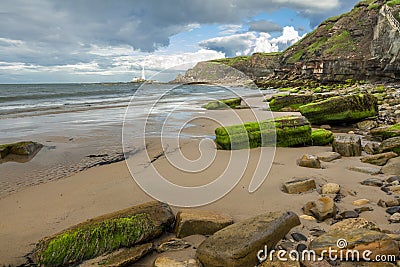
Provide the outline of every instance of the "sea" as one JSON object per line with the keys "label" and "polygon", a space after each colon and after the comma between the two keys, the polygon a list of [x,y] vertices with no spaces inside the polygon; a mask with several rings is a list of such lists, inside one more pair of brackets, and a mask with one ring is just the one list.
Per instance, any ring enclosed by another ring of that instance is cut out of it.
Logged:
{"label": "sea", "polygon": [[259,96],[261,91],[249,88],[206,85],[190,85],[147,83],[109,83],[87,84],[76,83],[72,84],[0,84],[0,144],[10,143],[20,141],[36,141],[44,145],[41,151],[31,159],[12,158],[12,160],[0,159],[0,198],[28,186],[61,178],[94,165],[102,160],[106,162],[119,158],[122,150],[122,126],[128,122],[133,132],[142,128],[143,123],[148,123],[147,134],[156,136],[161,134],[160,129],[167,119],[173,125],[166,128],[170,131],[162,134],[173,135],[195,113],[200,114],[205,112],[201,106],[209,101],[223,98]]}

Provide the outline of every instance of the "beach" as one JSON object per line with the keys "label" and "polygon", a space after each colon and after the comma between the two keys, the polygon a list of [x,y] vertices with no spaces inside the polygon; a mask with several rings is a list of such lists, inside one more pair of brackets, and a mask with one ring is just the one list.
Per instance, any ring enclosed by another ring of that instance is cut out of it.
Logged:
{"label": "beach", "polygon": [[[207,184],[220,175],[225,169],[231,158],[231,151],[217,150],[212,141],[201,145],[202,140],[213,136],[215,128],[219,125],[215,121],[228,125],[235,121],[230,110],[204,111],[200,118],[190,122],[190,127],[185,127],[179,140],[179,149],[165,149],[159,138],[154,136],[147,137],[145,141],[145,149],[139,149],[125,161],[90,168],[54,181],[46,181],[22,188],[0,199],[0,212],[3,218],[0,223],[0,264],[21,265],[25,260],[24,256],[32,250],[37,241],[83,221],[101,215],[153,200],[153,198],[145,193],[133,179],[128,167],[133,168],[135,173],[147,173],[149,164],[153,165],[167,180],[182,186],[195,186]],[[295,178],[314,178],[318,187],[329,182],[340,184],[342,199],[337,204],[339,211],[351,210],[355,208],[352,202],[359,199],[368,199],[372,211],[362,212],[359,216],[377,224],[382,230],[398,231],[398,225],[388,223],[386,211],[377,206],[378,200],[387,198],[387,194],[378,187],[361,186],[360,182],[371,176],[367,174],[348,170],[349,166],[371,166],[360,162],[360,157],[343,158],[330,162],[322,162],[322,169],[315,169],[300,167],[295,162],[305,154],[333,151],[330,145],[292,148],[276,148],[271,168],[264,182],[256,192],[249,193],[248,188],[254,172],[258,167],[258,160],[262,151],[268,148],[256,148],[249,150],[239,150],[233,152],[238,160],[247,162],[245,170],[239,165],[228,166],[235,174],[244,171],[243,176],[235,187],[223,197],[214,202],[193,209],[210,210],[229,213],[236,222],[258,214],[275,211],[292,211],[299,215],[303,215],[302,208],[306,202],[317,199],[319,195],[317,191],[301,194],[290,195],[281,191],[282,184]],[[203,171],[191,174],[173,166],[170,161],[182,153],[187,159],[194,160],[201,156],[216,155],[211,165]],[[252,109],[241,109],[233,111],[244,122],[253,121],[255,116],[260,116],[266,119],[271,116],[271,112],[266,110],[262,97],[249,97],[247,101]],[[302,225],[298,227],[299,231],[306,232],[313,228],[328,229],[331,221],[319,222],[302,220]],[[154,253],[140,261],[133,266],[150,266],[156,257]],[[281,112],[272,114],[276,117],[297,114]],[[174,212],[186,209],[172,206]],[[375,177],[385,179],[384,174]],[[163,142],[173,141],[167,137]],[[207,121],[207,117],[215,119]]]}

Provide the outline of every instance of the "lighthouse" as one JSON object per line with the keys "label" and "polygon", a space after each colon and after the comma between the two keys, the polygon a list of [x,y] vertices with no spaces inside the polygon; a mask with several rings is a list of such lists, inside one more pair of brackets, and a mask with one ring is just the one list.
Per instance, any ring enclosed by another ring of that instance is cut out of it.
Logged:
{"label": "lighthouse", "polygon": [[144,81],[146,80],[145,75],[144,63],[142,66],[141,76],[141,80]]}

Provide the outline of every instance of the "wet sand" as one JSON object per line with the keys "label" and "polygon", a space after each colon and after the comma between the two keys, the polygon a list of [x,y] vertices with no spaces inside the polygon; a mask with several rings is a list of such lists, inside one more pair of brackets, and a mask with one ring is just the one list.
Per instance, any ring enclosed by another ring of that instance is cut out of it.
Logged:
{"label": "wet sand", "polygon": [[[295,177],[300,178],[308,177],[314,178],[319,186],[330,181],[342,185],[341,193],[345,196],[338,206],[341,211],[357,208],[351,204],[356,199],[366,198],[371,201],[372,212],[364,212],[360,216],[374,222],[383,229],[396,230],[398,226],[389,224],[384,209],[377,207],[378,200],[388,198],[379,188],[361,186],[359,182],[371,176],[348,170],[347,167],[369,165],[361,163],[358,157],[341,159],[328,163],[323,163],[323,169],[310,169],[297,166],[295,161],[305,154],[315,154],[319,152],[331,151],[331,147],[277,148],[271,170],[261,187],[254,193],[248,193],[248,186],[258,165],[258,159],[264,148],[231,152],[216,150],[212,142],[203,143],[199,151],[200,138],[184,138],[179,142],[180,150],[173,149],[172,145],[163,149],[159,139],[150,138],[146,140],[147,150],[141,150],[127,160],[130,167],[137,173],[148,174],[150,162],[164,176],[170,181],[183,186],[195,186],[209,183],[223,172],[230,160],[232,154],[246,162],[246,168],[243,177],[232,191],[222,198],[208,205],[197,207],[200,209],[222,211],[231,214],[236,221],[264,212],[290,210],[302,215],[301,207],[307,202],[315,199],[320,195],[316,192],[294,195],[285,194],[280,189],[283,183]],[[92,168],[75,174],[66,178],[33,186],[0,199],[0,264],[19,264],[24,262],[23,256],[31,250],[36,241],[87,219],[100,215],[152,200],[135,182],[128,169],[125,161]],[[202,155],[206,157],[216,154],[213,163],[202,172],[192,174],[171,166],[171,162],[181,154],[192,161]],[[207,135],[212,136],[217,123],[203,118],[193,121],[194,126],[182,130],[188,135]],[[230,111],[207,111],[204,115],[213,117],[228,124],[232,123],[234,119],[228,115]],[[252,121],[254,117],[250,110],[238,110],[239,117],[244,121]],[[267,118],[267,112],[263,111],[261,99],[252,99],[256,112]],[[154,260],[154,255],[141,260],[136,266],[146,266]],[[308,222],[304,224],[312,224],[323,229],[328,227],[327,223]],[[232,171],[239,173],[243,171],[242,167],[231,165]],[[175,212],[182,208],[173,207]],[[174,141],[167,139],[167,144]]]}

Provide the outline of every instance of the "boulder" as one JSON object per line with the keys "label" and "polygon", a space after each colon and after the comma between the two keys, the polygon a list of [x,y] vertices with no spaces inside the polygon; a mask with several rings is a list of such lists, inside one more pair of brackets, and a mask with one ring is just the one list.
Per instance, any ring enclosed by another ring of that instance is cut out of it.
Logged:
{"label": "boulder", "polygon": [[382,166],[386,164],[388,160],[389,160],[398,156],[396,153],[392,152],[385,152],[387,153],[383,153],[374,155],[370,155],[362,157],[361,160],[363,163],[367,163],[375,165]]}
{"label": "boulder", "polygon": [[181,239],[175,238],[171,238],[167,240],[162,242],[157,248],[156,250],[160,253],[169,251],[173,251],[182,250],[191,246],[191,244]]}
{"label": "boulder", "polygon": [[301,224],[298,217],[294,212],[272,212],[256,216],[229,226],[217,232],[213,235],[205,240],[198,248],[196,253],[198,258],[205,267],[229,266],[233,267],[238,266],[255,266],[258,262],[257,253],[266,247],[270,248],[274,248],[277,243],[294,227]]}
{"label": "boulder", "polygon": [[285,255],[279,254],[280,259],[281,258],[285,258],[285,261],[279,260],[278,256],[278,252],[275,252],[271,254],[273,255],[268,255],[268,258],[257,267],[299,267],[301,266],[299,261],[290,258],[288,254]]}
{"label": "boulder", "polygon": [[303,146],[311,144],[311,127],[308,121],[304,117],[298,116],[289,116],[257,122],[251,122],[240,125],[236,125],[216,128],[215,133],[216,137],[215,141],[220,149],[231,150],[270,146],[286,147],[299,146]]}
{"label": "boulder", "polygon": [[317,130],[313,130],[311,134],[312,141],[312,145],[315,146],[324,146],[332,143],[334,139],[334,136],[332,132],[328,130],[324,129],[315,129]]}
{"label": "boulder", "polygon": [[112,253],[87,261],[86,261],[79,265],[80,267],[91,266],[97,266],[118,267],[122,267],[131,265],[146,255],[153,251],[153,243],[147,243],[145,244],[139,245],[129,248],[123,248],[116,251]]}
{"label": "boulder", "polygon": [[232,108],[236,108],[236,107],[241,105],[242,99],[240,98],[234,98],[230,99],[225,99],[213,101],[210,102],[205,105],[204,105],[201,107],[210,110],[227,109]]}
{"label": "boulder", "polygon": [[361,130],[368,131],[372,129],[377,127],[378,125],[376,121],[372,120],[364,120],[366,121],[362,121],[358,123],[357,124],[357,128]]}
{"label": "boulder", "polygon": [[357,206],[362,206],[367,204],[371,202],[367,199],[359,199],[354,201],[353,200],[352,205]]}
{"label": "boulder", "polygon": [[378,153],[379,148],[379,144],[377,143],[372,142],[368,142],[364,147],[365,148],[363,148],[366,153],[372,155]]}
{"label": "boulder", "polygon": [[30,141],[23,141],[21,142],[20,142],[9,144],[0,145],[0,159],[5,157],[9,154],[19,155],[26,156],[31,156],[37,153],[43,146],[42,144],[36,142]]}
{"label": "boulder", "polygon": [[361,156],[362,148],[361,142],[361,138],[355,135],[336,135],[332,144],[333,152],[338,152],[341,156],[348,157]]}
{"label": "boulder", "polygon": [[400,223],[400,213],[395,213],[391,215],[389,219],[390,222],[395,223]]}
{"label": "boulder", "polygon": [[374,177],[370,178],[369,178],[361,182],[362,185],[371,186],[379,187],[383,186],[384,182],[383,180],[376,178],[372,178]]}
{"label": "boulder", "polygon": [[282,111],[283,107],[286,110],[290,109],[292,111],[298,111],[299,107],[306,104],[313,102],[313,98],[311,94],[287,94],[285,95],[277,95],[272,98],[269,103],[270,110],[273,111]]}
{"label": "boulder", "polygon": [[330,230],[332,231],[337,230],[342,231],[347,230],[358,229],[362,228],[363,229],[367,229],[371,230],[380,231],[380,230],[375,223],[365,220],[367,219],[361,218],[349,218],[336,223],[331,226]]}
{"label": "boulder", "polygon": [[397,158],[390,159],[385,166],[382,167],[381,172],[385,174],[398,175],[400,175],[400,157],[395,157]]}
{"label": "boulder", "polygon": [[313,168],[321,169],[321,164],[319,160],[316,156],[312,155],[311,155],[306,154],[302,156],[302,158],[297,161],[297,164],[302,167]]}
{"label": "boulder", "polygon": [[400,123],[397,123],[397,124],[389,126],[383,127],[381,127],[374,129],[370,132],[373,136],[378,137],[382,140],[398,136],[400,136]]}
{"label": "boulder", "polygon": [[283,191],[290,194],[294,194],[303,193],[311,190],[316,189],[316,184],[314,179],[311,179],[308,178],[304,179],[297,179],[292,181],[286,182],[283,186]]}
{"label": "boulder", "polygon": [[321,193],[324,194],[335,194],[339,193],[340,189],[340,185],[339,185],[335,183],[326,183],[328,184],[324,184],[321,188]]}
{"label": "boulder", "polygon": [[319,125],[326,124],[333,124],[353,122],[377,115],[378,111],[377,104],[377,99],[373,96],[369,94],[353,94],[355,95],[338,96],[314,103],[307,104],[299,107],[301,114],[307,118],[311,123]]}
{"label": "boulder", "polygon": [[142,243],[160,236],[166,229],[170,229],[174,222],[174,217],[171,208],[166,204],[158,202],[150,202],[123,210],[101,216],[81,223],[52,236],[44,238],[37,243],[32,255],[33,262],[39,265],[54,266],[76,264],[86,260],[94,258],[103,254],[112,252],[124,247],[130,247]]}
{"label": "boulder", "polygon": [[166,256],[161,256],[157,258],[154,263],[154,267],[201,267],[201,265],[197,259],[190,259],[182,261],[177,261],[179,260],[172,259]]}
{"label": "boulder", "polygon": [[317,158],[321,161],[326,162],[330,162],[337,159],[341,158],[341,155],[339,153],[335,152],[321,152],[317,154],[316,153]]}
{"label": "boulder", "polygon": [[304,214],[309,215],[314,217],[319,221],[324,221],[325,219],[332,218],[336,215],[337,209],[336,205],[334,203],[333,199],[329,197],[322,197],[315,201],[311,201],[305,204],[306,205],[302,208],[304,213]]}
{"label": "boulder", "polygon": [[400,136],[396,137],[395,137],[384,140],[379,147],[379,152],[381,153],[386,152],[390,152],[390,151],[400,154]]}
{"label": "boulder", "polygon": [[378,255],[399,255],[399,248],[396,241],[391,239],[389,236],[383,233],[363,228],[354,228],[356,229],[340,230],[333,230],[316,238],[310,242],[309,249],[315,251],[318,256],[324,251],[331,251],[333,256],[339,256],[341,252],[345,255],[352,250],[358,250],[361,256],[367,250],[371,251],[370,259],[374,259]]}
{"label": "boulder", "polygon": [[391,214],[389,215],[393,215],[395,213],[400,213],[400,206],[392,206],[394,207],[390,207],[386,209],[386,213]]}
{"label": "boulder", "polygon": [[211,211],[195,210],[186,210],[184,211],[179,211],[176,216],[175,232],[176,236],[180,238],[192,235],[200,234],[201,235],[210,235],[224,228],[233,223],[233,219],[230,215],[218,212]]}
{"label": "boulder", "polygon": [[338,217],[344,219],[354,218],[358,218],[359,216],[358,212],[357,212],[353,210],[346,210],[348,211],[344,211],[340,213]]}

